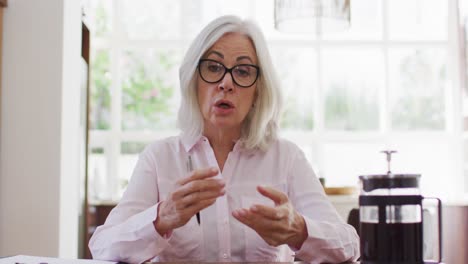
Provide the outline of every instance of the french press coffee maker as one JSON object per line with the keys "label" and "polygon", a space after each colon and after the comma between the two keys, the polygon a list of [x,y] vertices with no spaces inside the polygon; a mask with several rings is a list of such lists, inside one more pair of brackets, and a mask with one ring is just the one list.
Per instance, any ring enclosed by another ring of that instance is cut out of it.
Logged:
{"label": "french press coffee maker", "polygon": [[[397,263],[402,264],[441,263],[441,201],[436,198],[425,198],[420,195],[419,182],[421,175],[417,174],[393,174],[390,169],[391,155],[397,151],[381,151],[387,155],[388,170],[386,174],[378,175],[367,175],[359,176],[361,185],[361,193],[359,197],[360,235],[361,263],[377,264],[384,264]],[[426,199],[436,199],[438,207],[438,228],[439,236],[438,261],[424,261],[423,256],[423,211],[422,202]]]}

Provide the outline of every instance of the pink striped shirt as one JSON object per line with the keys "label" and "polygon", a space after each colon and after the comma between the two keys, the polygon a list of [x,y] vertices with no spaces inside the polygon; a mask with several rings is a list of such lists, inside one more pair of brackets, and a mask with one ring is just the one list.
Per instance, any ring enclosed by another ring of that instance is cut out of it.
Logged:
{"label": "pink striped shirt", "polygon": [[[199,261],[222,262],[256,261],[269,262],[292,262],[295,256],[310,263],[339,262],[358,259],[359,253],[359,239],[354,228],[343,222],[326,196],[321,185],[303,153],[297,146],[286,140],[275,140],[266,152],[245,150],[237,143],[229,154],[222,172],[215,176],[226,180],[226,194],[216,200],[216,203],[200,212],[201,223],[194,217],[184,226],[174,230],[169,237],[161,237],[152,225],[157,216],[157,209],[160,201],[164,200],[173,188],[177,180],[188,176],[187,163],[190,155],[194,168],[218,167],[214,153],[206,137],[202,136],[196,138],[180,135],[152,143],[141,153],[130,182],[120,202],[111,212],[104,225],[97,228],[89,244],[93,257],[97,259],[140,263],[149,259],[156,261]],[[230,212],[238,208],[249,208],[253,203],[273,205],[272,201],[259,194],[256,189],[257,185],[271,186],[287,194],[295,209],[304,216],[308,233],[308,237],[300,249],[293,249],[286,245],[271,247],[253,230],[234,219]]]}

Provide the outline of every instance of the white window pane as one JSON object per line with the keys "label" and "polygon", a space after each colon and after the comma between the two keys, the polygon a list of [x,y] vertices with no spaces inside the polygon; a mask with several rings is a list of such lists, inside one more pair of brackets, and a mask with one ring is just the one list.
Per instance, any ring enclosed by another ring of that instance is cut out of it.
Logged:
{"label": "white window pane", "polygon": [[463,189],[458,180],[458,169],[456,156],[459,154],[454,151],[453,141],[446,140],[446,137],[429,137],[425,138],[425,134],[418,137],[409,137],[406,139],[398,139],[394,138],[389,144],[399,152],[392,157],[392,170],[396,173],[412,173],[421,174],[420,186],[423,194],[427,195],[444,196],[449,196],[446,191],[450,190],[456,193]]}
{"label": "white window pane", "polygon": [[323,39],[339,39],[362,40],[375,40],[382,39],[382,0],[352,0],[350,3],[350,16],[351,20],[349,29],[338,32],[323,32]]}
{"label": "white window pane", "polygon": [[446,52],[444,49],[430,48],[396,48],[389,51],[389,68],[390,74],[389,78],[390,86],[390,103],[392,128],[398,130],[439,130],[444,129],[445,110],[444,107],[444,92],[448,87],[448,80],[446,66]]}
{"label": "white window pane", "polygon": [[185,50],[191,42],[202,29],[205,25],[203,17],[203,7],[201,4],[202,0],[194,0],[190,1],[184,1],[180,8],[181,8],[182,20],[182,30],[181,39],[185,39],[183,44],[187,47],[183,49]]}
{"label": "white window pane", "polygon": [[[88,189],[89,193],[88,195],[91,200],[106,200],[112,197],[112,192],[109,188],[108,170],[108,158],[106,155],[105,149],[101,147],[94,147],[90,149],[88,155]],[[90,142],[92,139],[90,137]]]}
{"label": "white window pane", "polygon": [[134,169],[138,160],[140,154],[144,149],[149,142],[121,142],[121,150],[118,163],[119,169],[118,171],[119,175],[118,188],[119,190],[118,197],[121,197],[127,186],[131,178]]}
{"label": "white window pane", "polygon": [[103,130],[110,129],[110,107],[111,103],[110,88],[111,84],[110,61],[110,55],[109,50],[92,50],[91,53],[90,81],[89,114],[89,121],[90,129]]}
{"label": "white window pane", "polygon": [[287,47],[276,47],[271,50],[274,64],[277,71],[280,82],[284,100],[284,113],[281,122],[281,127],[287,129],[304,129],[308,130],[312,129],[314,125],[313,112],[313,92],[317,85],[316,64],[316,54],[315,49],[306,47],[298,47],[291,46]]}
{"label": "white window pane", "polygon": [[465,24],[468,17],[468,1],[464,0],[459,0],[458,3],[458,7],[460,23],[463,24]]}
{"label": "white window pane", "polygon": [[244,18],[251,17],[253,12],[252,5],[252,0],[239,0],[235,1],[229,0],[201,0],[203,7],[202,12],[202,16],[205,24],[210,22],[214,19],[220,16],[225,15],[235,15]]}
{"label": "white window pane", "polygon": [[83,10],[85,15],[84,20],[89,28],[92,38],[99,37],[108,37],[112,29],[112,24],[113,14],[112,3],[114,2],[103,0],[82,0]]}
{"label": "white window pane", "polygon": [[380,49],[356,49],[334,48],[328,48],[323,50],[322,62],[324,98],[325,129],[334,130],[377,130],[379,123],[379,114],[378,93],[384,86],[384,78],[383,55]]}
{"label": "white window pane", "polygon": [[237,1],[221,0],[202,0],[180,1],[180,8],[182,16],[180,17],[182,34],[180,36],[181,39],[186,39],[186,42],[192,41],[201,30],[209,23],[216,18],[223,15],[236,15],[242,18],[252,17],[251,15],[253,11],[251,7],[252,5],[252,1],[246,0]]}
{"label": "white window pane", "polygon": [[335,142],[325,143],[323,147],[321,168],[322,174],[326,181],[326,186],[355,186],[358,184],[359,180],[358,176],[362,175],[387,173],[387,169],[384,155],[379,152],[387,148],[382,144],[377,142],[341,142]]}
{"label": "white window pane", "polygon": [[176,116],[180,99],[178,72],[181,59],[181,53],[179,50],[169,49],[160,50],[152,49],[146,49],[138,50],[127,50],[122,56],[120,66],[122,77],[122,128],[125,130],[131,130],[138,129],[142,130],[171,129],[175,128]]}
{"label": "white window pane", "polygon": [[447,35],[448,5],[449,1],[445,0],[387,0],[389,11],[389,38],[393,40],[447,40]]}
{"label": "white window pane", "polygon": [[161,39],[176,38],[180,36],[181,30],[182,16],[180,10],[181,1],[165,0],[160,0],[156,1],[150,0],[121,0],[117,2],[118,4],[118,17],[126,35],[130,39],[136,40]]}

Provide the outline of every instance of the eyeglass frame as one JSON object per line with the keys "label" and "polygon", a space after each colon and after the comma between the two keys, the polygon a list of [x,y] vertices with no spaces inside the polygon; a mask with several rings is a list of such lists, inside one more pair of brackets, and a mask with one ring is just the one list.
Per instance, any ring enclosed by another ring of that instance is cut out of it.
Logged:
{"label": "eyeglass frame", "polygon": [[[258,78],[260,74],[260,67],[256,65],[252,64],[238,64],[228,69],[225,65],[218,61],[211,59],[200,59],[197,66],[199,74],[203,81],[207,82],[208,83],[217,83],[221,81],[225,76],[228,72],[229,72],[234,83],[240,87],[244,88],[248,88],[254,85],[258,79]],[[255,79],[252,84],[251,84],[247,86],[241,85],[236,81],[234,75],[233,77],[232,70],[235,68],[240,66],[249,66],[253,67],[257,70]],[[219,80],[212,82],[206,80],[203,76],[201,72],[201,69],[200,64],[205,61],[214,62],[219,64],[224,68],[224,72]]]}

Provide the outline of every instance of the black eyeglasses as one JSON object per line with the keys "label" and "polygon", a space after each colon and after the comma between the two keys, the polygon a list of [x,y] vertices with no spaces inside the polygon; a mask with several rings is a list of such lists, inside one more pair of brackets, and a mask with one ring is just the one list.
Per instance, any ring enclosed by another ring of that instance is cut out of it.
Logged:
{"label": "black eyeglasses", "polygon": [[216,83],[222,80],[228,71],[231,75],[234,83],[241,87],[246,88],[251,86],[255,83],[258,78],[260,70],[258,66],[250,64],[242,64],[236,65],[229,69],[221,63],[217,61],[209,59],[200,59],[198,66],[199,74],[204,81],[208,83]]}

